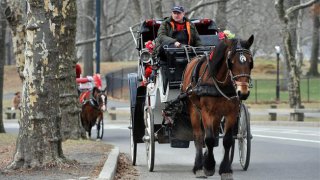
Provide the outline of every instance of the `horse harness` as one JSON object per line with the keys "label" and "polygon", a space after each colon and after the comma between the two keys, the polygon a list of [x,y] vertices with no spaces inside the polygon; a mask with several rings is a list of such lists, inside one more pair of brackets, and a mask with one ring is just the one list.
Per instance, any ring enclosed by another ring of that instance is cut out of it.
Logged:
{"label": "horse harness", "polygon": [[99,108],[99,102],[95,99],[97,98],[92,97],[94,98],[90,98],[89,100],[86,100],[82,103],[84,104],[88,102],[89,102],[90,106],[99,111],[103,111]]}
{"label": "horse harness", "polygon": [[[203,83],[202,80],[204,77],[206,71],[207,71],[210,59],[207,54],[199,59],[197,63],[193,68],[191,78],[191,82],[187,88],[185,93],[190,94],[194,93],[198,96],[224,97],[229,100],[231,100],[235,98],[239,98],[235,90],[234,86],[244,84],[243,82],[239,82],[236,80],[240,77],[249,77],[249,87],[252,87],[251,78],[250,74],[241,73],[243,74],[234,75],[231,70],[232,65],[231,58],[237,53],[239,53],[239,59],[240,63],[244,63],[246,61],[246,57],[242,54],[246,53],[252,56],[250,50],[245,49],[241,47],[240,41],[238,40],[235,52],[233,53],[229,49],[227,56],[226,62],[228,71],[224,80],[225,81],[218,81],[215,77],[211,77],[213,81],[213,84]],[[227,81],[228,76],[231,78],[232,84],[220,87],[218,83],[222,84]],[[206,64],[204,72],[199,77],[202,65],[206,60]],[[251,68],[253,67],[253,64],[250,64]],[[184,95],[180,97],[185,97]]]}

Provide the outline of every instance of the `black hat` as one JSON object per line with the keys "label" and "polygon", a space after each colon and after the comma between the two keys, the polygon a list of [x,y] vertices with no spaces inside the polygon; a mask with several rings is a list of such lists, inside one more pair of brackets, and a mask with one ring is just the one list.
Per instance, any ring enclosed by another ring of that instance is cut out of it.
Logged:
{"label": "black hat", "polygon": [[181,6],[175,6],[171,9],[173,13],[174,12],[180,12],[180,13],[184,12],[184,8]]}

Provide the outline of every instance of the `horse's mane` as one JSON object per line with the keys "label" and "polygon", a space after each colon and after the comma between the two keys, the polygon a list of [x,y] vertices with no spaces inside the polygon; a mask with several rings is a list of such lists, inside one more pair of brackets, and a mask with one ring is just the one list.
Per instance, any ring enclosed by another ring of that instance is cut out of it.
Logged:
{"label": "horse's mane", "polygon": [[213,77],[217,74],[218,70],[222,63],[225,58],[224,59],[225,53],[225,52],[228,46],[227,45],[224,41],[220,41],[218,45],[213,49],[211,53],[214,53],[211,60],[210,58],[209,61],[208,65],[210,76]]}
{"label": "horse's mane", "polygon": [[[238,39],[229,39],[225,41],[229,41],[227,43],[224,41],[220,41],[216,48],[212,50],[214,54],[213,53],[212,59],[209,60],[209,72],[211,77],[215,77],[218,72],[222,65],[222,64],[227,57],[225,57],[225,52],[230,45],[231,47],[231,56],[236,53]],[[249,48],[250,46],[246,41],[240,40],[240,45],[242,46],[238,48],[250,49]]]}

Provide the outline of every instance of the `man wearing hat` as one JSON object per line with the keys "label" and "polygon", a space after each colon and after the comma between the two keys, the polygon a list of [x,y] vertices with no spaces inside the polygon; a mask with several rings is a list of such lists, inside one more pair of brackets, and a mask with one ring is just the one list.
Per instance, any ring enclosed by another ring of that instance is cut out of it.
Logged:
{"label": "man wearing hat", "polygon": [[172,10],[171,17],[165,18],[165,19],[162,23],[158,31],[158,36],[156,40],[156,50],[154,51],[154,55],[158,55],[158,53],[160,53],[160,57],[163,52],[163,46],[166,45],[169,47],[175,47],[177,48],[183,46],[181,45],[186,45],[195,46],[193,47],[201,46],[201,43],[198,32],[196,29],[195,24],[191,23],[189,19],[185,17],[184,7],[180,6],[175,6],[170,10]]}

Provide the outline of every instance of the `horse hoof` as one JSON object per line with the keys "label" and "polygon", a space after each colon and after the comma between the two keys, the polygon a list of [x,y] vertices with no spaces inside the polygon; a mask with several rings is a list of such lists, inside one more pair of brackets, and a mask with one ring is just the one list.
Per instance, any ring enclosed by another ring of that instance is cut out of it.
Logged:
{"label": "horse hoof", "polygon": [[98,142],[102,140],[98,138],[98,139],[95,140],[98,141]]}
{"label": "horse hoof", "polygon": [[195,174],[196,174],[196,178],[207,178],[207,177],[204,172],[203,170],[197,170]]}
{"label": "horse hoof", "polygon": [[221,174],[221,180],[233,180],[233,177],[232,173],[225,173]]}
{"label": "horse hoof", "polygon": [[204,174],[207,176],[213,176],[215,172],[214,168],[213,170],[210,170],[204,169]]}

